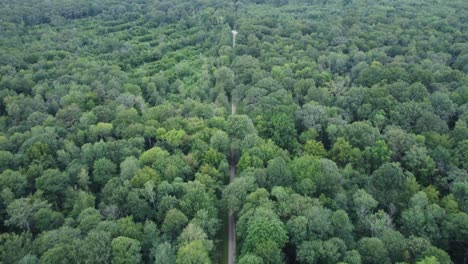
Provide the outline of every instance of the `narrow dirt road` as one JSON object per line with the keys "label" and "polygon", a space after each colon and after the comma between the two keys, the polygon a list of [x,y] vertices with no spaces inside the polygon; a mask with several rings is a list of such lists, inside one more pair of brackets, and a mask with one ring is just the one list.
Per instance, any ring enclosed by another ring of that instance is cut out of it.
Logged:
{"label": "narrow dirt road", "polygon": [[[228,229],[229,229],[228,234],[229,243],[228,244],[228,264],[235,264],[236,252],[236,227],[235,216],[231,209],[229,212]],[[236,173],[236,165],[237,167],[235,153],[231,150],[230,157],[230,182],[231,182],[235,179]],[[234,116],[236,113],[236,106],[233,102],[231,105],[231,114]]]}
{"label": "narrow dirt road", "polygon": [[234,116],[236,113],[237,108],[235,104],[233,102],[231,105],[231,114]]}

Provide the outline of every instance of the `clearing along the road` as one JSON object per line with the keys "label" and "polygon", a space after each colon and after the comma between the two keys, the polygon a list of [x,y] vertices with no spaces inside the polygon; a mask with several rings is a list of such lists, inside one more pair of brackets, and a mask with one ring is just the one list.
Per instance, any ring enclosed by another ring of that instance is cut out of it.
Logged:
{"label": "clearing along the road", "polygon": [[[232,210],[229,211],[228,228],[228,237],[229,241],[228,246],[228,264],[235,264],[236,252],[236,227],[235,216]],[[236,165],[237,167],[236,161],[235,154],[231,149],[230,158],[230,182],[231,182],[235,179],[236,171]],[[234,116],[236,113],[236,106],[233,102],[231,105],[231,114]]]}

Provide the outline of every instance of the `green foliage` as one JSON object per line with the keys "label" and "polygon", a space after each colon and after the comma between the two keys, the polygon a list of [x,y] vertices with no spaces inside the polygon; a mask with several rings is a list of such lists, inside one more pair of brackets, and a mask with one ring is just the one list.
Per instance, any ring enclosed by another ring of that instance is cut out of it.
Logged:
{"label": "green foliage", "polygon": [[284,113],[274,115],[271,119],[271,130],[273,130],[271,137],[274,142],[280,147],[287,149],[292,152],[295,152],[296,147],[297,143],[296,139],[297,135],[293,118]]}
{"label": "green foliage", "polygon": [[407,248],[407,243],[404,236],[400,233],[397,231],[389,229],[384,229],[378,236],[378,237],[384,244],[388,252],[391,262],[396,263],[394,262],[402,261],[404,260],[405,252]]}
{"label": "green foliage", "polygon": [[403,158],[403,162],[404,166],[414,174],[417,178],[420,183],[427,185],[432,182],[431,176],[435,173],[436,165],[432,158],[427,154],[426,148],[423,148],[414,146],[409,150],[407,151],[405,157]]}
{"label": "green foliage", "polygon": [[146,186],[148,182],[156,186],[162,181],[161,176],[154,170],[147,166],[144,166],[144,167],[138,170],[130,181],[134,188],[142,188]]}
{"label": "green foliage", "polygon": [[25,256],[17,263],[26,264],[35,264],[39,263],[39,259],[34,255],[29,254]]}
{"label": "green foliage", "polygon": [[104,139],[110,136],[113,128],[113,126],[111,123],[107,123],[99,122],[99,123],[95,125],[91,125],[89,128],[90,137],[94,140],[92,141],[97,141],[101,139]]}
{"label": "green foliage", "polygon": [[110,160],[106,158],[102,158],[95,161],[93,167],[93,173],[92,180],[97,186],[101,186],[105,185],[108,181],[111,178],[116,176],[117,168],[115,164]]}
{"label": "green foliage", "polygon": [[267,176],[267,183],[270,188],[276,186],[290,186],[292,183],[292,175],[285,160],[280,157],[278,157],[268,162],[268,165],[266,170]]}
{"label": "green foliage", "polygon": [[20,197],[24,195],[26,191],[27,185],[27,177],[19,172],[10,170],[6,170],[1,174],[0,175],[0,189],[4,189],[8,188],[14,193],[16,197]]}
{"label": "green foliage", "polygon": [[261,258],[268,263],[282,263],[281,248],[284,246],[288,239],[287,233],[283,224],[273,212],[269,212],[268,209],[260,208],[254,211],[254,215],[249,220],[245,240],[242,247],[242,255],[252,254]]}
{"label": "green foliage", "polygon": [[34,214],[33,219],[33,224],[36,230],[41,231],[43,231],[55,229],[61,226],[64,222],[64,218],[62,214],[58,212],[56,212],[49,208],[41,208]]}
{"label": "green foliage", "polygon": [[226,203],[227,207],[228,208],[236,212],[240,210],[245,202],[247,195],[251,192],[255,190],[255,179],[251,177],[240,177],[231,182],[223,191],[223,199]]}
{"label": "green foliage", "polygon": [[263,259],[255,255],[251,254],[247,254],[240,257],[239,262],[241,264],[264,264]]}
{"label": "green foliage", "polygon": [[286,242],[287,237],[283,226],[280,221],[269,220],[263,219],[253,219],[247,231],[247,235],[245,243],[243,249],[247,252],[255,252],[257,243],[261,243],[267,241],[273,241],[280,249]]}
{"label": "green foliage", "polygon": [[397,163],[386,163],[381,166],[376,170],[372,174],[370,182],[370,190],[373,195],[381,204],[389,206],[394,205],[398,205],[401,200],[405,190],[408,186],[407,182],[408,176],[405,174]]}
{"label": "green foliage", "polygon": [[329,153],[329,157],[339,165],[343,167],[348,164],[352,164],[355,165],[359,164],[359,162],[361,158],[361,154],[359,150],[360,149],[354,148],[345,140],[346,139],[340,137],[337,140],[333,145]]}
{"label": "green foliage", "polygon": [[362,258],[364,264],[369,263],[390,263],[390,259],[388,257],[388,252],[384,244],[380,239],[376,238],[368,238],[366,237],[359,240],[357,248]]}
{"label": "green foliage", "polygon": [[51,264],[53,263],[70,262],[74,261],[73,256],[68,253],[72,250],[71,245],[61,244],[59,244],[54,247],[48,250],[42,255],[40,259],[40,263]]}
{"label": "green foliage", "polygon": [[[441,1],[285,0],[229,1],[225,0],[41,1],[22,0],[0,5],[0,223],[0,263],[225,263],[223,247],[226,243],[227,213],[232,213],[236,222],[237,263],[460,263],[468,245],[468,173],[468,77],[468,51],[466,27],[466,0]],[[232,32],[237,31],[235,47]]]}
{"label": "green foliage", "polygon": [[444,251],[440,249],[433,246],[430,246],[423,254],[423,256],[425,256],[424,260],[431,256],[435,257],[438,263],[449,263],[449,264],[453,263],[448,254]]}
{"label": "green foliage", "polygon": [[304,152],[309,155],[315,156],[320,158],[325,157],[327,153],[325,149],[324,148],[323,143],[312,140],[309,140],[305,143],[304,148]]}
{"label": "green foliage", "polygon": [[368,172],[371,173],[385,163],[386,163],[391,161],[392,151],[387,147],[386,143],[382,140],[378,140],[374,145],[370,147],[366,147],[364,152],[363,155],[365,160],[368,165]]}
{"label": "green foliage", "polygon": [[405,228],[409,234],[417,236],[425,237],[435,244],[440,244],[442,237],[442,232],[440,228],[441,223],[446,216],[445,210],[436,204],[430,204],[426,194],[423,192],[418,192],[410,199],[410,207],[402,212],[402,221]]}
{"label": "green foliage", "polygon": [[256,131],[252,121],[248,116],[244,115],[236,115],[234,116],[230,116],[228,120],[228,134],[231,139],[231,149],[237,150],[238,149],[242,149],[252,145],[252,141],[256,135]]}
{"label": "green foliage", "polygon": [[210,139],[210,143],[211,147],[222,153],[226,153],[228,152],[230,141],[229,143],[229,138],[226,132],[219,130],[215,132],[214,132]]}
{"label": "green foliage", "polygon": [[100,212],[93,208],[89,208],[85,209],[79,214],[77,219],[79,223],[78,227],[82,230],[86,232],[87,232],[95,228],[101,220],[102,218]]}
{"label": "green foliage", "polygon": [[46,202],[38,200],[33,200],[29,198],[21,198],[11,202],[6,209],[6,211],[9,217],[5,222],[6,225],[13,226],[29,231],[31,230],[33,220],[36,215],[41,209],[47,208],[50,206]]}
{"label": "green foliage", "polygon": [[333,196],[340,190],[342,179],[341,173],[340,173],[338,168],[334,162],[330,160],[326,159],[321,159],[318,164],[319,168],[316,174],[312,176],[312,180],[313,180],[317,188],[317,193],[324,194],[329,196]]}
{"label": "green foliage", "polygon": [[362,260],[360,255],[358,251],[356,250],[346,251],[346,256],[344,257],[344,261],[349,264],[358,264],[362,263]]}
{"label": "green foliage", "polygon": [[64,197],[66,193],[66,186],[69,184],[70,178],[68,174],[64,172],[60,172],[59,170],[55,169],[50,169],[45,171],[40,177],[36,178],[36,187],[40,190],[44,192],[50,202],[60,203],[59,199]]}
{"label": "green foliage", "polygon": [[354,122],[343,127],[343,131],[341,133],[346,140],[353,146],[358,148],[363,149],[368,146],[372,146],[376,141],[379,135],[379,131],[368,122]]}
{"label": "green foliage", "polygon": [[24,232],[20,234],[14,234],[4,233],[0,235],[0,258],[3,263],[13,263],[20,262],[27,257],[29,253],[32,249],[32,238],[31,233],[26,233]]}
{"label": "green foliage", "polygon": [[188,219],[183,213],[176,209],[172,209],[167,212],[162,225],[162,231],[167,234],[174,238],[175,237],[181,232],[183,227],[187,224],[188,220]]}
{"label": "green foliage", "polygon": [[331,239],[323,242],[319,240],[305,242],[300,245],[298,255],[299,260],[303,263],[338,263],[342,257],[340,252],[339,245],[342,241],[335,239]]}
{"label": "green foliage", "polygon": [[153,165],[153,163],[162,161],[169,156],[168,152],[158,147],[154,147],[142,153],[139,159],[142,164],[145,165],[149,166]]}
{"label": "green foliage", "polygon": [[181,130],[169,130],[164,136],[164,138],[170,146],[176,148],[180,146],[183,142],[183,141],[186,136],[186,135],[185,131]]}
{"label": "green foliage", "polygon": [[176,257],[174,252],[170,243],[166,242],[157,246],[157,247],[154,253],[154,263],[157,264],[163,264],[167,263],[170,264],[174,264],[176,261]]}
{"label": "green foliage", "polygon": [[134,177],[137,172],[138,172],[140,168],[140,165],[139,160],[132,156],[131,157],[127,157],[120,165],[120,178],[124,180],[129,180]]}
{"label": "green foliage", "polygon": [[91,231],[84,240],[83,246],[82,250],[84,259],[82,261],[85,263],[109,263],[111,256],[111,237],[110,233],[101,231]]}
{"label": "green foliage", "polygon": [[426,257],[422,260],[417,262],[417,264],[438,264],[441,262],[438,262],[437,258],[432,256],[433,257]]}
{"label": "green foliage", "polygon": [[180,248],[177,254],[176,263],[179,264],[191,263],[194,264],[207,264],[211,263],[207,249],[204,247],[203,242],[199,240],[195,240],[187,244]]}
{"label": "green foliage", "polygon": [[120,236],[113,239],[111,243],[112,251],[112,263],[116,263],[120,264],[127,263],[140,263],[142,262],[140,250],[140,244],[137,240],[126,237]]}

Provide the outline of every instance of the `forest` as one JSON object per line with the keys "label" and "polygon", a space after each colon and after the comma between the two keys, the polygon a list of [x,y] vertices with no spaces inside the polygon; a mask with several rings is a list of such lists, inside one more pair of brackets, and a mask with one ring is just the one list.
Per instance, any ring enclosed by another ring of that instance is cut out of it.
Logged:
{"label": "forest", "polygon": [[110,263],[115,264],[235,264],[463,264],[468,263],[468,7],[467,0],[16,0],[0,0],[0,264]]}

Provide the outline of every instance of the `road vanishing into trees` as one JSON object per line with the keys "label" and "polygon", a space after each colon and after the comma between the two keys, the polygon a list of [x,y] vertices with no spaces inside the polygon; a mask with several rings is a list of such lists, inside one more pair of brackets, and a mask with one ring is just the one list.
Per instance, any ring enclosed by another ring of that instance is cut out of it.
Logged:
{"label": "road vanishing into trees", "polygon": [[[229,211],[228,228],[228,237],[229,241],[228,246],[228,264],[235,264],[236,252],[236,225],[234,212],[231,210]],[[232,182],[235,178],[236,174],[236,170],[237,164],[235,154],[233,150],[231,148],[230,155],[230,182]],[[233,102],[231,105],[231,113],[233,117],[236,113],[236,106]]]}

